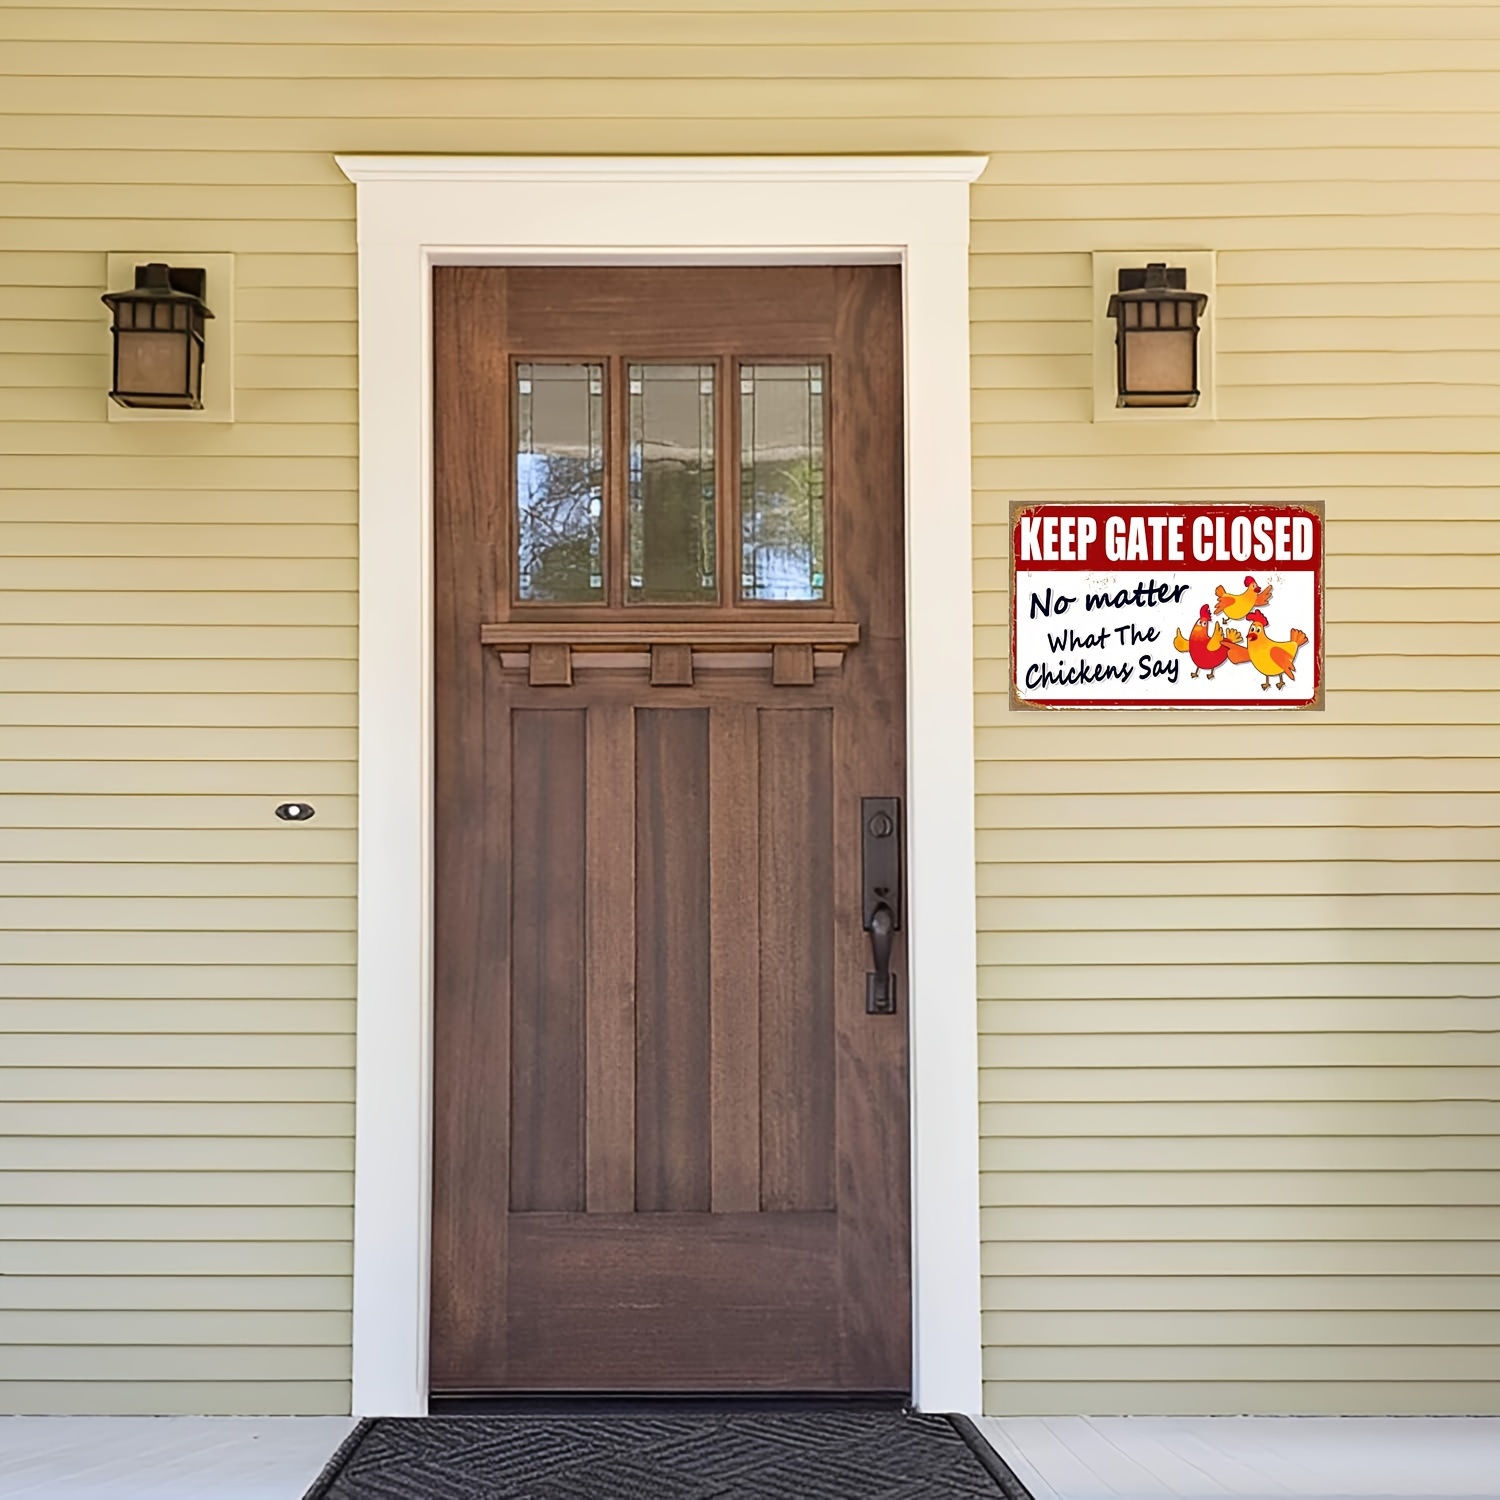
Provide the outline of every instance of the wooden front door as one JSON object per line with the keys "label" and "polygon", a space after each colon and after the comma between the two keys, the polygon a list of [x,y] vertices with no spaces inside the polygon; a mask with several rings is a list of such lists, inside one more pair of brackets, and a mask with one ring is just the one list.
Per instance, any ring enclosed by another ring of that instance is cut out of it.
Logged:
{"label": "wooden front door", "polygon": [[431,1375],[434,1392],[907,1392],[910,1381],[908,1096],[903,948],[895,932],[896,1014],[868,1012],[873,957],[862,864],[868,797],[900,797],[905,783],[901,284],[896,267],[790,268],[446,268],[435,271],[436,977]]}

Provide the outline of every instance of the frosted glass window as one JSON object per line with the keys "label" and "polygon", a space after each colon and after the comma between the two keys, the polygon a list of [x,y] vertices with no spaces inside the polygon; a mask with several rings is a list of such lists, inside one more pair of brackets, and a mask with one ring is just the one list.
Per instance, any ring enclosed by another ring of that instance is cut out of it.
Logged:
{"label": "frosted glass window", "polygon": [[714,600],[717,596],[715,489],[715,366],[630,364],[628,368],[629,434],[628,600],[638,602],[676,602]]}
{"label": "frosted glass window", "polygon": [[741,595],[746,600],[819,601],[825,597],[825,499],[824,378],[821,364],[747,364],[740,369],[741,431]]}
{"label": "frosted glass window", "polygon": [[604,446],[603,366],[599,364],[521,364],[516,365],[516,445],[517,595],[522,601],[587,602],[604,598],[602,554]]}

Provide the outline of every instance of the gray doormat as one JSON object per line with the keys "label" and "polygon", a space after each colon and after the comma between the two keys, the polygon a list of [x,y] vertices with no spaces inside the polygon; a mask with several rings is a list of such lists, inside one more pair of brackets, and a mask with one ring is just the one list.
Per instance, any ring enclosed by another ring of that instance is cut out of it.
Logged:
{"label": "gray doormat", "polygon": [[649,1415],[516,1415],[374,1420],[361,1425],[335,1456],[304,1500],[997,1500],[1030,1500],[1026,1491],[965,1419],[894,1412],[664,1413]]}

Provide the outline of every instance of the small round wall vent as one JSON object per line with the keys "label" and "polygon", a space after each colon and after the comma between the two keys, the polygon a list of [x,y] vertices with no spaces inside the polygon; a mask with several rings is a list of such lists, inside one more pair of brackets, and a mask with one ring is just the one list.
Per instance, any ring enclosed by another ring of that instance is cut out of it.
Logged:
{"label": "small round wall vent", "polygon": [[275,813],[278,818],[289,822],[301,822],[310,820],[315,814],[315,808],[310,804],[303,802],[290,802],[281,804],[275,809]]}

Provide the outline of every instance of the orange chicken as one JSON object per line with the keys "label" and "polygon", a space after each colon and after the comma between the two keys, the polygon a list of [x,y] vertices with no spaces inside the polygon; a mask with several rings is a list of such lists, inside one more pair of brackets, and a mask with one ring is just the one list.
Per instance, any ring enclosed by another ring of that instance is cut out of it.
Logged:
{"label": "orange chicken", "polygon": [[1262,684],[1263,690],[1268,690],[1274,677],[1278,691],[1283,688],[1286,680],[1295,680],[1294,662],[1298,649],[1308,643],[1308,636],[1299,629],[1292,629],[1288,641],[1275,641],[1266,636],[1267,618],[1257,610],[1247,615],[1248,634],[1244,645],[1230,645],[1228,652],[1229,660],[1239,663],[1248,662],[1266,678]]}
{"label": "orange chicken", "polygon": [[1189,637],[1185,640],[1179,629],[1175,635],[1174,644],[1177,650],[1188,653],[1196,669],[1190,674],[1190,678],[1198,678],[1200,670],[1207,672],[1208,680],[1213,680],[1215,669],[1227,659],[1231,644],[1238,644],[1241,638],[1238,632],[1214,625],[1210,635],[1212,613],[1209,604],[1201,606],[1199,620],[1192,626]]}
{"label": "orange chicken", "polygon": [[1273,591],[1271,585],[1261,589],[1254,576],[1245,576],[1245,591],[1237,595],[1231,595],[1221,586],[1216,587],[1218,602],[1215,612],[1233,620],[1245,619],[1252,610],[1262,608],[1271,601]]}

